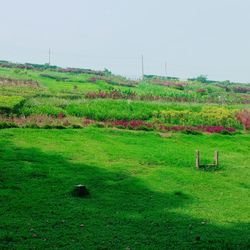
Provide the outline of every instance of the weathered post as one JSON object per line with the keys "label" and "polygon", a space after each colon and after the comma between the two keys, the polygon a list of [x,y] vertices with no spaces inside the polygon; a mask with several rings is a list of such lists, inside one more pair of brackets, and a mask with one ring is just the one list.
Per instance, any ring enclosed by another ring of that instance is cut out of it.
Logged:
{"label": "weathered post", "polygon": [[199,150],[196,150],[196,168],[199,169],[200,163],[200,155]]}
{"label": "weathered post", "polygon": [[218,151],[215,151],[214,156],[214,162],[215,166],[218,166],[219,164],[219,155]]}

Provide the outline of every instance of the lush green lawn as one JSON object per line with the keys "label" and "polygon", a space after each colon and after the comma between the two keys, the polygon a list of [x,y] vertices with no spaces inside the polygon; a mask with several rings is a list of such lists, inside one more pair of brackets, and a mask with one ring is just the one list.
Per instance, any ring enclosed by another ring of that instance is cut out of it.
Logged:
{"label": "lush green lawn", "polygon": [[[175,134],[163,137],[154,132],[132,132],[120,130],[88,128],[80,130],[5,129],[0,131],[0,249],[201,249],[246,249],[250,247],[249,238],[250,232],[249,228],[250,144],[250,134],[229,136],[223,135],[191,135]],[[212,161],[214,150],[219,149],[221,166],[217,171],[197,171],[194,167],[194,157],[195,149],[200,149],[202,160],[206,162]],[[91,194],[89,198],[84,199],[72,197],[70,193],[74,186],[81,183],[87,186]]]}

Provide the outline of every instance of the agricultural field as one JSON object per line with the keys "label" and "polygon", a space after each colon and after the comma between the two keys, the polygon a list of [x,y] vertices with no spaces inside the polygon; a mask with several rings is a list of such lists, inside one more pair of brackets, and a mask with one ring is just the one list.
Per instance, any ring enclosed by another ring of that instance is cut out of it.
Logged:
{"label": "agricultural field", "polygon": [[[250,222],[249,218],[250,188],[250,84],[210,81],[202,77],[182,81],[177,78],[167,78],[155,76],[146,76],[142,81],[132,81],[123,77],[113,75],[108,70],[100,71],[56,67],[47,65],[17,64],[0,61],[0,249],[162,249],[250,249]],[[72,196],[72,189],[79,184],[85,184],[90,194],[85,198]],[[200,150],[202,169],[195,169],[195,151]],[[213,155],[215,150],[219,151],[219,166],[213,166]]]}

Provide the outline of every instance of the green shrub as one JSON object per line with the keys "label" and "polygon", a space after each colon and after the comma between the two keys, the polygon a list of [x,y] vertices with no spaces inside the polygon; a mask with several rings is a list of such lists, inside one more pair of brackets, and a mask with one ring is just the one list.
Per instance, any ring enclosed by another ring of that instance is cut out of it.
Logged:
{"label": "green shrub", "polygon": [[101,121],[110,120],[149,120],[152,116],[153,110],[157,108],[157,106],[150,105],[146,103],[134,102],[130,102],[123,100],[94,100],[90,101],[80,104],[71,104],[67,106],[66,110],[67,114],[74,116],[83,117],[90,119]]}
{"label": "green shrub", "polygon": [[46,125],[42,128],[47,129],[52,129],[54,127],[50,125]]}
{"label": "green shrub", "polygon": [[28,128],[40,128],[37,124],[33,123],[29,123],[31,124],[26,124],[25,127]]}
{"label": "green shrub", "polygon": [[230,110],[226,108],[224,108],[213,106],[209,106],[211,107],[203,107],[201,111],[197,112],[195,112],[188,110],[165,110],[158,113],[154,115],[160,120],[164,122],[169,124],[180,125],[185,125],[196,126],[198,125],[217,126],[234,127],[239,128],[240,126],[239,122],[236,120],[235,115],[236,111],[234,110]]}
{"label": "green shrub", "polygon": [[60,113],[64,115],[66,115],[66,111],[61,108],[53,106],[47,105],[43,105],[45,106],[24,106],[20,111],[21,114],[27,116],[35,114],[38,115],[48,115],[55,116],[55,117]]}
{"label": "green shrub", "polygon": [[199,131],[191,130],[186,130],[182,132],[182,133],[190,135],[201,135],[203,134]]}
{"label": "green shrub", "polygon": [[74,129],[79,129],[84,128],[82,126],[77,124],[73,124],[71,127]]}
{"label": "green shrub", "polygon": [[16,113],[20,110],[19,109],[23,104],[25,100],[23,97],[17,96],[0,96],[0,113],[3,113],[7,114],[12,113]]}
{"label": "green shrub", "polygon": [[17,128],[18,127],[15,123],[11,122],[0,122],[0,129],[11,128]]}
{"label": "green shrub", "polygon": [[54,126],[53,127],[53,128],[58,129],[66,129],[66,127],[62,125],[56,125]]}
{"label": "green shrub", "polygon": [[220,134],[227,135],[233,135],[233,133],[226,130],[224,130],[220,132]]}

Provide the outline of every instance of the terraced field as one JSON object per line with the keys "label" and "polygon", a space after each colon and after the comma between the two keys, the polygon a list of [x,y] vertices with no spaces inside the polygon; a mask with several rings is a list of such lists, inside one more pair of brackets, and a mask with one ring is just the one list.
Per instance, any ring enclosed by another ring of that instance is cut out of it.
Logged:
{"label": "terraced field", "polygon": [[[185,81],[146,76],[143,81],[133,81],[105,72],[34,65],[20,65],[1,62],[0,72],[0,249],[181,249],[250,249],[249,205],[250,167],[250,110],[249,85],[229,82],[201,82],[196,79]],[[200,149],[202,165],[213,163],[213,152],[219,150],[219,166],[196,170],[195,165],[195,152]],[[71,192],[77,184],[85,184],[91,195],[85,198],[73,197]]]}

